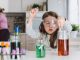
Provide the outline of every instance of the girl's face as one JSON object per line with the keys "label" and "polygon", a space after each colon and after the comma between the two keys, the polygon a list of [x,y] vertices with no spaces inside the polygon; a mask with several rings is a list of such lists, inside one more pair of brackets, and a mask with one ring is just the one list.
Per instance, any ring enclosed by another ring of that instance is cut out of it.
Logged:
{"label": "girl's face", "polygon": [[44,22],[43,23],[45,31],[49,34],[51,34],[55,32],[58,28],[57,19],[56,18],[52,16],[47,16],[49,17],[44,18]]}

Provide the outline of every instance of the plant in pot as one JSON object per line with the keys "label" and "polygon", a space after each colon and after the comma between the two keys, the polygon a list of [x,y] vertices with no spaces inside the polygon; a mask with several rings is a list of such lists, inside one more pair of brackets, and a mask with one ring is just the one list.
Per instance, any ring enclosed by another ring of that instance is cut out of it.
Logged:
{"label": "plant in pot", "polygon": [[75,24],[70,25],[72,26],[72,30],[71,35],[72,38],[77,38],[77,34],[79,29],[79,26]]}

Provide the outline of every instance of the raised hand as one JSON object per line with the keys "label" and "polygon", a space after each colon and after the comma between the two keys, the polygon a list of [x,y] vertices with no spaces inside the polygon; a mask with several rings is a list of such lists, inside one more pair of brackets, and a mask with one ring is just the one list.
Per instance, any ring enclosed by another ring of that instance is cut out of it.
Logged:
{"label": "raised hand", "polygon": [[58,23],[59,29],[63,27],[65,23],[65,18],[63,17],[58,17]]}
{"label": "raised hand", "polygon": [[31,10],[30,13],[30,18],[34,18],[37,14],[38,12],[38,8],[35,8]]}
{"label": "raised hand", "polygon": [[38,11],[38,8],[34,8],[33,10],[32,8],[29,14],[29,20],[27,22],[29,26],[33,26],[32,25],[34,18],[36,15]]}

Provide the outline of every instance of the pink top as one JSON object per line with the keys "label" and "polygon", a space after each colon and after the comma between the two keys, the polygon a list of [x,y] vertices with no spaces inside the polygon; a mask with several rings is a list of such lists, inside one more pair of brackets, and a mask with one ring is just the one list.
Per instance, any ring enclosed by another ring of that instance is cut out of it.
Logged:
{"label": "pink top", "polygon": [[0,29],[8,29],[7,17],[6,17],[4,13],[0,13]]}

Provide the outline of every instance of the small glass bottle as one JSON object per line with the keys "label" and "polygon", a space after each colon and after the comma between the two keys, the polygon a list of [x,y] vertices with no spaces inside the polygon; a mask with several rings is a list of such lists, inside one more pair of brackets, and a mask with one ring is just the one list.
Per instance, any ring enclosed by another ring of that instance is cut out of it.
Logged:
{"label": "small glass bottle", "polygon": [[45,46],[43,42],[43,39],[38,39],[36,46],[36,54],[37,58],[41,58],[45,57]]}
{"label": "small glass bottle", "polygon": [[[15,29],[15,32],[13,33],[16,33],[11,36],[11,54],[12,52],[14,49],[16,51],[15,56],[15,57],[16,60],[18,55],[19,57],[20,51],[20,47],[19,34],[19,27],[18,25]],[[15,55],[13,55],[11,55],[11,57],[12,59],[12,56],[13,56]]]}
{"label": "small glass bottle", "polygon": [[68,34],[66,30],[62,30],[60,29],[58,33],[58,56],[65,56],[69,55],[69,38]]}

